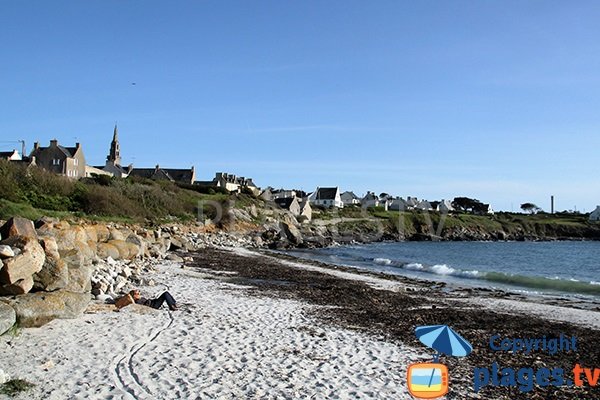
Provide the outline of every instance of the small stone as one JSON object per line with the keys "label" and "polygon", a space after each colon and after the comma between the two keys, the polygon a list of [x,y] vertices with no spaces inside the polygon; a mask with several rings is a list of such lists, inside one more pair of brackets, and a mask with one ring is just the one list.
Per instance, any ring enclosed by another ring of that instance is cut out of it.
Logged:
{"label": "small stone", "polygon": [[13,250],[10,246],[4,245],[0,245],[0,258],[8,258],[16,256]]}

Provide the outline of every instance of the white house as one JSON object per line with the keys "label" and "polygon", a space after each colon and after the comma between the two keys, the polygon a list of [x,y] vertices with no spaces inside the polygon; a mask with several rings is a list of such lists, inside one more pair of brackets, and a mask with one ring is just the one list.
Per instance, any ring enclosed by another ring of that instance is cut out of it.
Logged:
{"label": "white house", "polygon": [[311,204],[330,208],[332,207],[343,208],[344,204],[341,199],[339,187],[333,188],[317,188],[314,193],[311,194],[308,199]]}
{"label": "white house", "polygon": [[346,206],[353,205],[358,205],[361,203],[360,198],[350,191],[347,191],[343,193],[342,192],[341,197],[342,201]]}
{"label": "white house", "polygon": [[13,151],[5,152],[0,152],[0,159],[11,161],[21,161],[23,157],[19,154],[17,150],[11,150]]}
{"label": "white house", "polygon": [[589,221],[600,221],[600,206],[597,206],[595,210],[591,213],[589,217]]}

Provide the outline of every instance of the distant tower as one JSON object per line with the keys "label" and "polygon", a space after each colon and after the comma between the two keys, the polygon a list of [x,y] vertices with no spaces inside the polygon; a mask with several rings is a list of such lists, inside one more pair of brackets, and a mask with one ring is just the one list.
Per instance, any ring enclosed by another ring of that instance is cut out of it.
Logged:
{"label": "distant tower", "polygon": [[118,140],[118,129],[116,124],[115,124],[113,137],[109,154],[107,157],[107,162],[109,162],[115,165],[121,165],[120,146]]}
{"label": "distant tower", "polygon": [[551,197],[551,214],[554,214],[555,211],[554,210],[555,200],[553,194]]}

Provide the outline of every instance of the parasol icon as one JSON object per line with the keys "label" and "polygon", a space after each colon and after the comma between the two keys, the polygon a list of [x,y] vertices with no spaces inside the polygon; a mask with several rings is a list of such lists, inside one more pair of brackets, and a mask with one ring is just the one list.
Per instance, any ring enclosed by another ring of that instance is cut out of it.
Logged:
{"label": "parasol icon", "polygon": [[[415,331],[417,338],[425,345],[437,351],[438,353],[457,357],[464,357],[469,355],[473,349],[470,343],[468,342],[453,330],[446,325],[437,325],[433,326],[425,326],[417,327]],[[437,359],[439,354],[434,357]]]}

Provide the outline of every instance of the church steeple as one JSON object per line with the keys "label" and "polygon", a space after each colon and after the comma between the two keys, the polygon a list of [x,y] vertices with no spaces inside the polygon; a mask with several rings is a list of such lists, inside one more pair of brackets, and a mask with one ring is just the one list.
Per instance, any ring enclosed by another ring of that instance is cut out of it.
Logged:
{"label": "church steeple", "polygon": [[115,165],[121,165],[120,146],[118,140],[118,131],[117,124],[115,124],[114,131],[109,154],[107,157],[107,162],[111,162]]}

